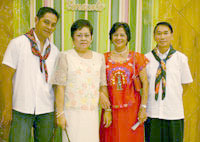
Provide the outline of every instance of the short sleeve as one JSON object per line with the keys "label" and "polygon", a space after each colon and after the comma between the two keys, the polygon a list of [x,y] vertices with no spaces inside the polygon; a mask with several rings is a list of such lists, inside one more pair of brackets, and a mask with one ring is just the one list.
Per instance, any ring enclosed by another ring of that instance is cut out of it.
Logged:
{"label": "short sleeve", "polygon": [[107,86],[106,73],[106,67],[105,62],[105,58],[102,54],[102,62],[100,74],[100,86]]}
{"label": "short sleeve", "polygon": [[66,54],[63,52],[61,52],[57,58],[56,61],[54,71],[52,75],[50,80],[50,84],[60,85],[64,85],[64,86],[66,85],[67,77],[68,66],[67,59],[67,54]]}
{"label": "short sleeve", "polygon": [[4,64],[14,69],[16,69],[18,64],[20,53],[20,48],[17,43],[16,39],[13,39],[9,44],[4,55],[4,57],[2,63],[3,64]]}
{"label": "short sleeve", "polygon": [[181,61],[181,83],[183,84],[187,84],[193,82],[192,76],[190,70],[188,63],[188,59],[184,54],[183,57]]}
{"label": "short sleeve", "polygon": [[149,62],[149,60],[145,57],[146,56],[140,53],[135,52],[134,54],[133,52],[133,56],[135,56],[134,59],[135,59],[135,63],[136,71],[135,70],[136,76],[140,74],[139,73],[145,66],[146,68],[146,66]]}

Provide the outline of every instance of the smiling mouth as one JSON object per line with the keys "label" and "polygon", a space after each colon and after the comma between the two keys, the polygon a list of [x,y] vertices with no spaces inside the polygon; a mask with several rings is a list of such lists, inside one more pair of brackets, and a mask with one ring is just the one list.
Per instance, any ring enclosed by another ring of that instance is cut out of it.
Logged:
{"label": "smiling mouth", "polygon": [[118,44],[124,43],[121,41],[116,41],[117,45]]}

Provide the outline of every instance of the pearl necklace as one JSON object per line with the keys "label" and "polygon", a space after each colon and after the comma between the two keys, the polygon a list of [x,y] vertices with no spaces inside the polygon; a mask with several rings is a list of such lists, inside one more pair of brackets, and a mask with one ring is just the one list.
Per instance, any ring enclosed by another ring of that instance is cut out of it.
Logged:
{"label": "pearl necklace", "polygon": [[127,52],[128,50],[127,46],[125,49],[126,50],[124,50],[120,52],[119,52],[115,50],[113,50],[114,53],[120,55],[121,55]]}

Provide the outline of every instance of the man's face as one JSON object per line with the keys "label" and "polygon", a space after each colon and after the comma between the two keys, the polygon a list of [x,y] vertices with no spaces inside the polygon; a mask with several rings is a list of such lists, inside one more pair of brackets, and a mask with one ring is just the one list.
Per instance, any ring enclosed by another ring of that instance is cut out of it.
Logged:
{"label": "man's face", "polygon": [[157,43],[158,47],[162,48],[163,47],[169,47],[171,45],[171,41],[173,38],[173,33],[171,33],[171,31],[168,26],[164,25],[159,25],[156,30],[154,34],[154,38]]}
{"label": "man's face", "polygon": [[38,36],[45,39],[49,37],[54,31],[56,27],[57,20],[57,16],[55,14],[51,13],[47,13],[42,17],[40,19],[36,16],[35,20],[36,26],[35,25],[37,33],[38,35],[36,36]]}

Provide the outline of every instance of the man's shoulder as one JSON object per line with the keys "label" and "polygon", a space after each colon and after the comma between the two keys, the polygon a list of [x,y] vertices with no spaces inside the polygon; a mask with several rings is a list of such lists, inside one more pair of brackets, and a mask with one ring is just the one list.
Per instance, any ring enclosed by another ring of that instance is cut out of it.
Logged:
{"label": "man's shoulder", "polygon": [[145,57],[149,59],[150,58],[151,58],[153,54],[152,53],[151,51],[150,51],[146,53],[145,56]]}
{"label": "man's shoulder", "polygon": [[58,50],[58,47],[52,42],[50,42],[51,47],[54,49]]}
{"label": "man's shoulder", "polygon": [[176,50],[175,54],[177,57],[182,59],[183,60],[187,60],[188,57],[183,53],[177,50]]}
{"label": "man's shoulder", "polygon": [[25,41],[29,41],[27,37],[25,35],[22,35],[18,36],[12,39],[10,42],[18,44],[16,43],[24,43]]}
{"label": "man's shoulder", "polygon": [[50,42],[51,48],[51,50],[57,54],[60,52],[57,46],[52,42]]}
{"label": "man's shoulder", "polygon": [[180,51],[179,52],[177,49],[175,53],[181,56],[187,56],[185,54]]}
{"label": "man's shoulder", "polygon": [[23,46],[24,47],[26,45],[30,45],[30,43],[28,39],[25,35],[21,35],[17,37],[16,37],[11,40],[10,41],[8,45],[8,48],[11,49],[17,50],[21,50]]}

